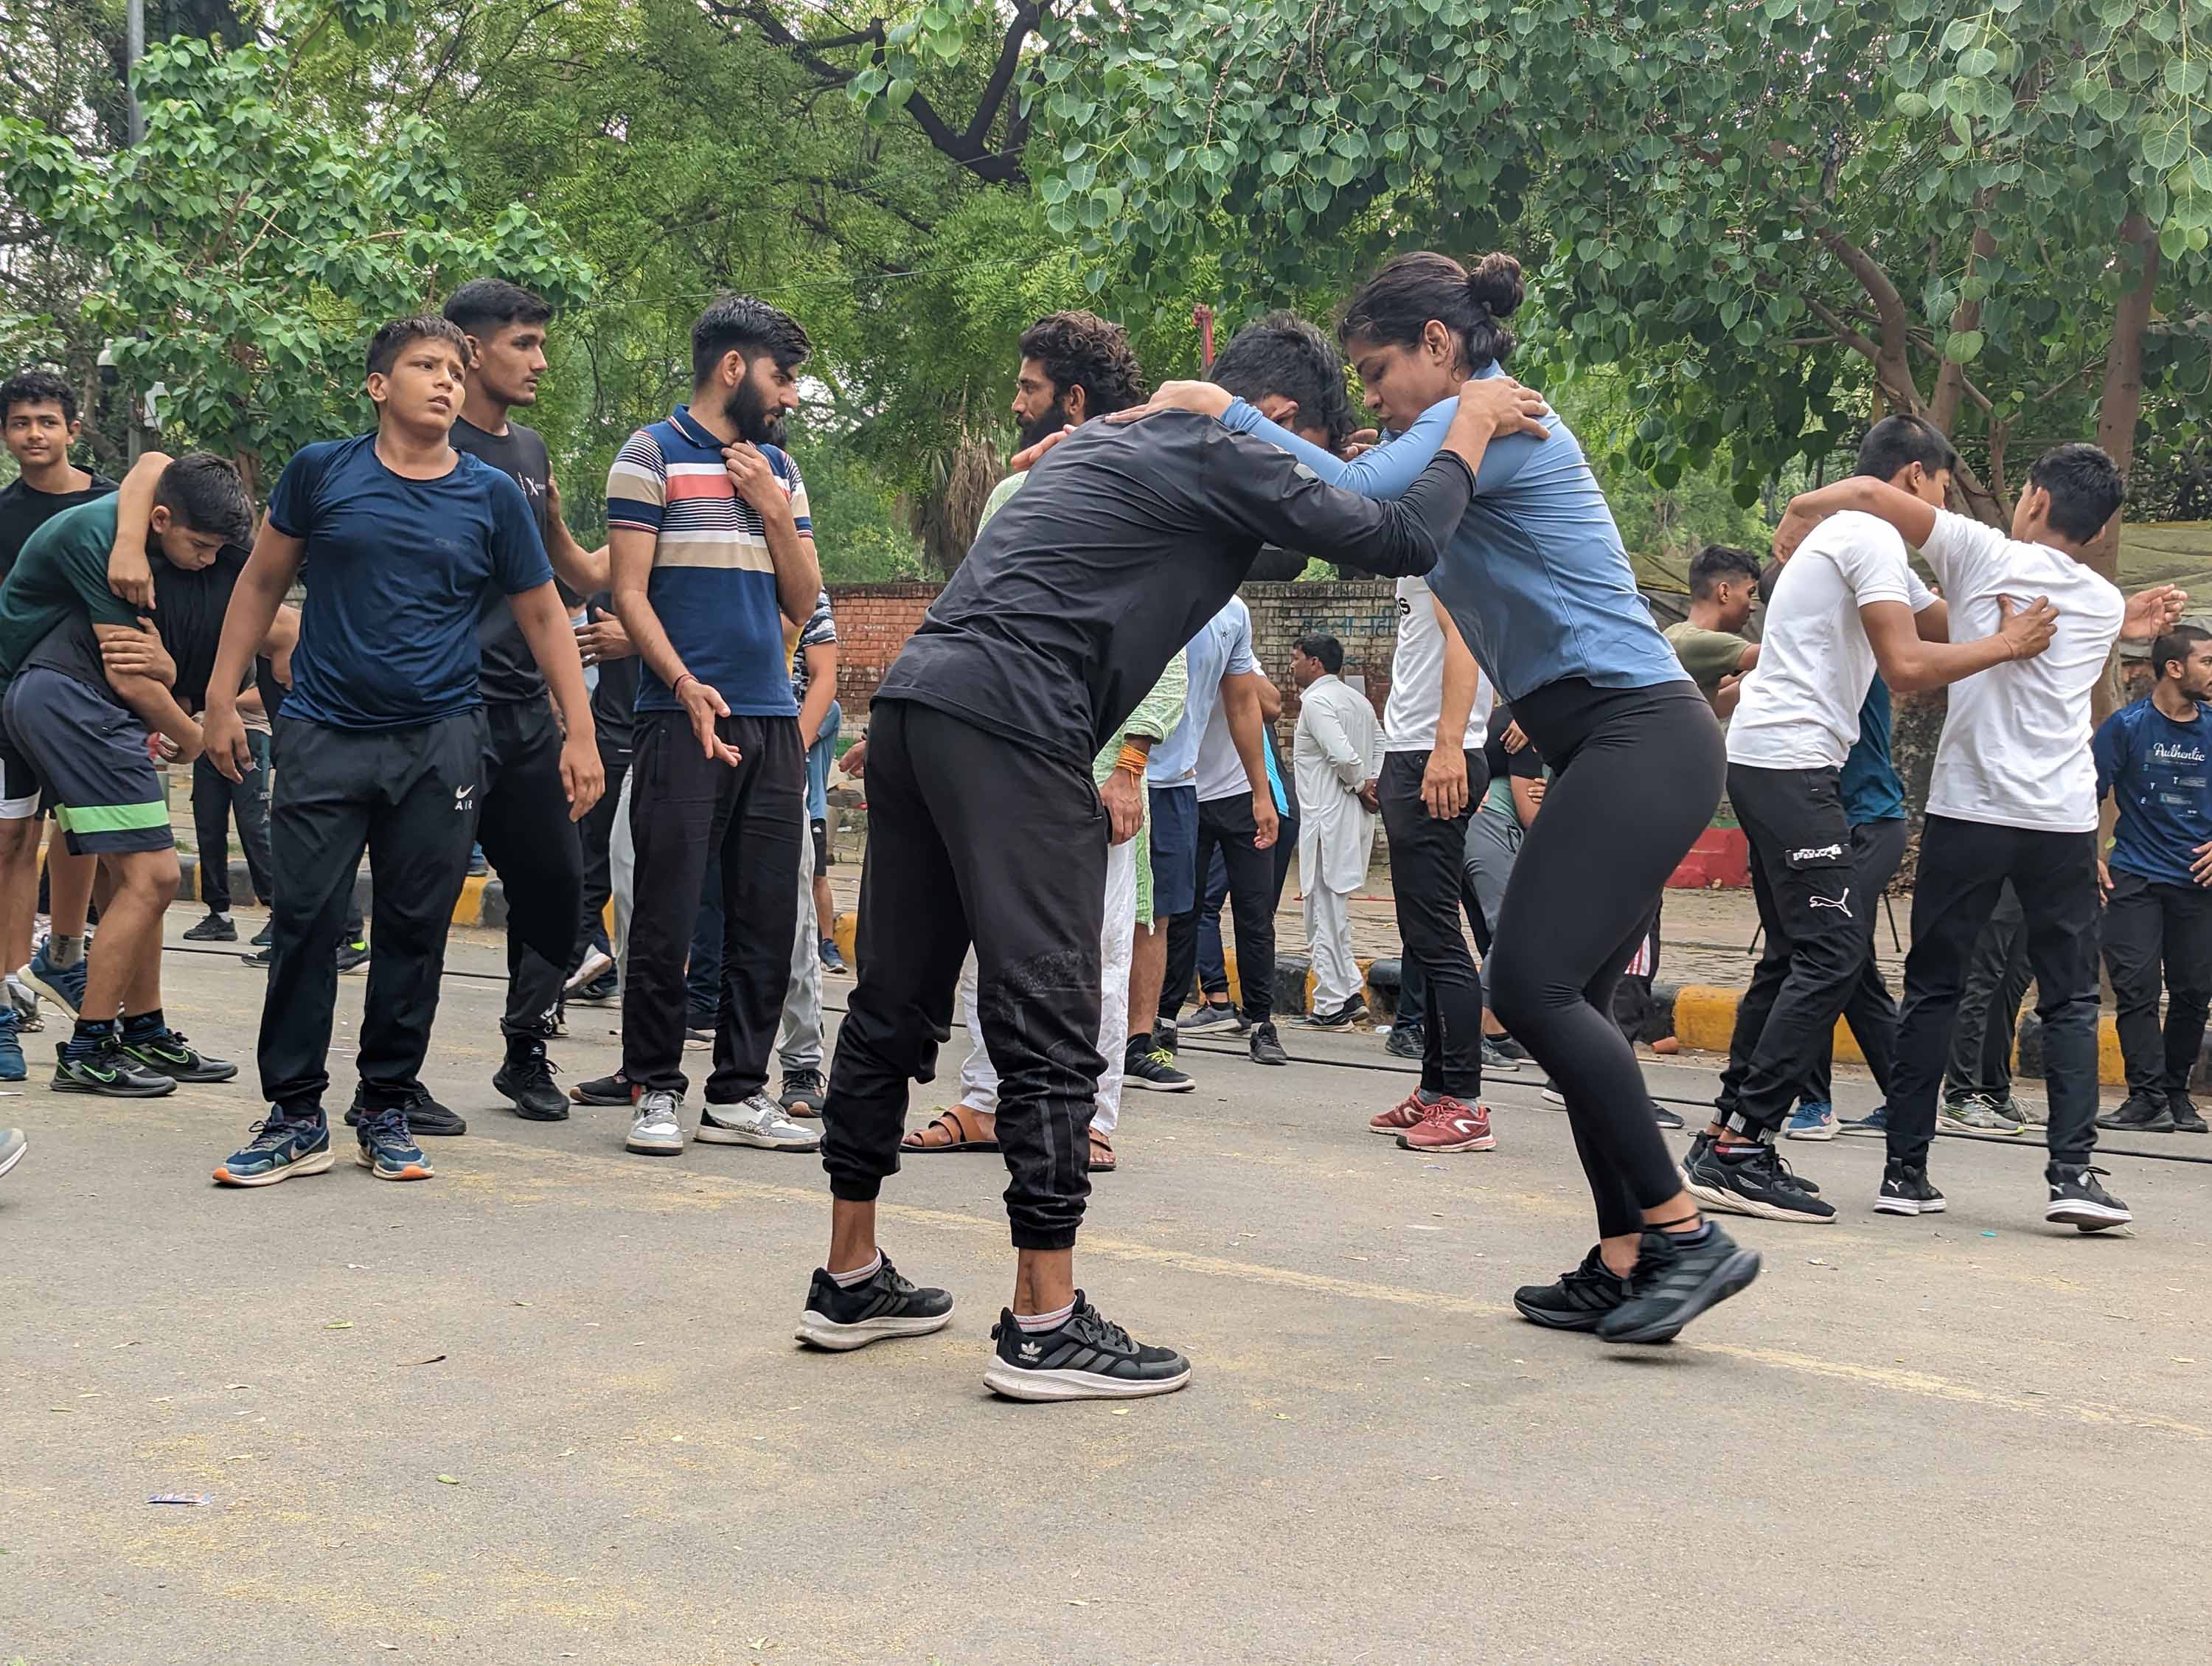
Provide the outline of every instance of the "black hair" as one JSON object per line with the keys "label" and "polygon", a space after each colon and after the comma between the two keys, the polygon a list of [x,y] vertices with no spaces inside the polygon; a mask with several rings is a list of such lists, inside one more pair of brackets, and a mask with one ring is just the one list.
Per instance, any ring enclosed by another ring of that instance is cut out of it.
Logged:
{"label": "black hair", "polygon": [[1734,578],[1756,582],[1760,579],[1760,564],[1747,550],[1712,543],[1701,548],[1690,562],[1688,575],[1692,596],[1701,600],[1709,598],[1717,584]]}
{"label": "black hair", "polygon": [[1419,344],[1427,321],[1440,320],[1459,342],[1466,371],[1474,374],[1510,356],[1516,339],[1503,322],[1516,311],[1525,295],[1519,261],[1509,254],[1492,252],[1477,261],[1472,272],[1448,255],[1424,251],[1395,257],[1364,283],[1345,306],[1338,324],[1339,339],[1348,348],[1357,341],[1407,347]]}
{"label": "black hair", "polygon": [[442,316],[425,314],[389,321],[380,327],[373,337],[367,353],[367,368],[369,374],[389,374],[405,348],[415,341],[425,339],[442,341],[453,346],[465,366],[471,357],[465,334],[459,327]]}
{"label": "black hair", "polygon": [[227,544],[243,545],[251,542],[253,520],[252,504],[238,470],[228,460],[204,451],[179,457],[164,469],[156,484],[154,504],[168,508],[173,519],[196,533],[221,536]]}
{"label": "black hair", "polygon": [[1950,441],[1924,418],[1901,413],[1883,417],[1869,429],[1858,450],[1855,474],[1888,482],[1911,463],[1918,462],[1926,474],[1958,469],[1960,459]]}
{"label": "black hair", "polygon": [[62,407],[66,424],[75,424],[79,419],[79,407],[75,390],[63,376],[45,368],[26,369],[0,383],[0,425],[3,423],[16,404],[58,404]]}
{"label": "black hair", "polygon": [[1022,357],[1038,361],[1062,400],[1071,387],[1080,386],[1086,392],[1086,416],[1102,416],[1143,404],[1148,397],[1147,386],[1125,329],[1088,311],[1064,311],[1041,319],[1022,334],[1018,348]]}
{"label": "black hair", "polygon": [[1209,373],[1212,382],[1253,404],[1271,394],[1293,399],[1297,406],[1296,426],[1324,433],[1328,449],[1336,450],[1355,429],[1341,354],[1322,331],[1294,313],[1278,310],[1243,328],[1218,356]]}
{"label": "black hair", "polygon": [[2051,496],[2048,525],[2068,540],[2081,544],[2092,540],[2121,506],[2125,483],[2118,465],[2104,450],[2092,444],[2076,442],[2059,446],[2045,453],[2028,471],[2028,489],[2045,489]]}
{"label": "black hair", "polygon": [[692,332],[693,386],[704,384],[726,354],[736,350],[750,360],[758,353],[770,354],[780,369],[790,371],[805,360],[811,352],[811,342],[804,328],[792,317],[764,301],[744,295],[722,295],[708,306],[696,322]]}
{"label": "black hair", "polygon": [[2152,662],[2154,677],[2163,679],[2169,662],[2185,662],[2192,646],[2212,640],[2212,632],[2194,625],[2184,623],[2176,625],[2159,636],[2153,644]]}
{"label": "black hair", "polygon": [[444,305],[443,316],[466,334],[484,337],[509,324],[544,325],[553,314],[550,305],[537,295],[507,280],[489,277],[473,280],[458,288]]}
{"label": "black hair", "polygon": [[1773,593],[1785,566],[1785,562],[1778,559],[1771,559],[1765,564],[1758,577],[1758,596],[1762,605],[1771,604]]}
{"label": "black hair", "polygon": [[1345,654],[1341,642],[1331,635],[1314,634],[1301,636],[1294,641],[1293,646],[1298,652],[1319,662],[1328,675],[1340,674],[1345,660]]}

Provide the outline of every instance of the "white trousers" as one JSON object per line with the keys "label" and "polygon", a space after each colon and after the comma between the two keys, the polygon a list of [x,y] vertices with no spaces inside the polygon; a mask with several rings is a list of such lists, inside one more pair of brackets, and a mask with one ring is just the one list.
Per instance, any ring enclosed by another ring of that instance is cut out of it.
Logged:
{"label": "white trousers", "polygon": [[[1098,1049],[1105,1063],[1097,1085],[1092,1128],[1109,1138],[1118,1123],[1128,1016],[1128,995],[1136,909],[1136,840],[1109,848],[1102,940],[1102,1001]],[[960,1102],[973,1110],[995,1114],[998,1104],[999,1076],[988,1055],[977,1015],[978,972],[972,952],[963,965],[959,989],[963,1016],[972,1048],[962,1070]]]}
{"label": "white trousers", "polygon": [[1315,982],[1313,1010],[1316,1014],[1337,1012],[1362,990],[1362,977],[1352,949],[1348,909],[1349,894],[1332,891],[1309,882],[1304,894],[1304,917]]}
{"label": "white trousers", "polygon": [[635,896],[635,848],[630,824],[631,793],[635,768],[625,773],[611,834],[609,849],[612,913],[611,947],[618,970],[626,976],[626,945]]}

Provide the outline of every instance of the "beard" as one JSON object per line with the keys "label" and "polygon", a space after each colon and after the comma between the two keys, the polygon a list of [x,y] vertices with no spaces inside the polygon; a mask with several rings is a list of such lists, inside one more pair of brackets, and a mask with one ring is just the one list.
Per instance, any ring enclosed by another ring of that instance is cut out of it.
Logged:
{"label": "beard", "polygon": [[786,442],[786,427],[781,410],[768,406],[748,377],[732,388],[726,406],[726,416],[741,440],[755,445],[774,445],[781,447]]}
{"label": "beard", "polygon": [[1041,416],[1018,423],[1020,448],[1026,449],[1071,424],[1072,418],[1061,399],[1057,399]]}

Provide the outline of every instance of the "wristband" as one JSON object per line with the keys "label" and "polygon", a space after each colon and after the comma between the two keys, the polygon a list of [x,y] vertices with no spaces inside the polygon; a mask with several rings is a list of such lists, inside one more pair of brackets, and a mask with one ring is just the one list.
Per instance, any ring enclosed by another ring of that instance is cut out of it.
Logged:
{"label": "wristband", "polygon": [[1114,767],[1116,771],[1127,771],[1141,778],[1149,764],[1148,751],[1124,743]]}
{"label": "wristband", "polygon": [[680,696],[680,690],[686,681],[696,682],[699,679],[687,671],[679,674],[670,690],[672,696]]}

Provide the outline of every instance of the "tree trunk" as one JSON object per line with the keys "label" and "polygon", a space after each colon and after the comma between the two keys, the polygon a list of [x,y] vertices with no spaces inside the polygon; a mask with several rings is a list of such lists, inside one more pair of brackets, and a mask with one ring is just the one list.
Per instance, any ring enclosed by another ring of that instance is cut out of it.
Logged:
{"label": "tree trunk", "polygon": [[[2153,305],[2161,257],[2154,229],[2141,212],[2130,212],[2119,228],[2119,259],[2125,285],[2115,312],[2099,410],[2096,441],[2114,459],[2124,477],[2131,468],[2136,430],[2141,412],[2142,388],[2142,339]],[[2117,581],[2120,527],[2124,508],[2105,528],[2087,550],[2087,564],[2107,579]],[[2100,723],[2119,702],[2116,659],[2095,691],[2092,718]]]}

